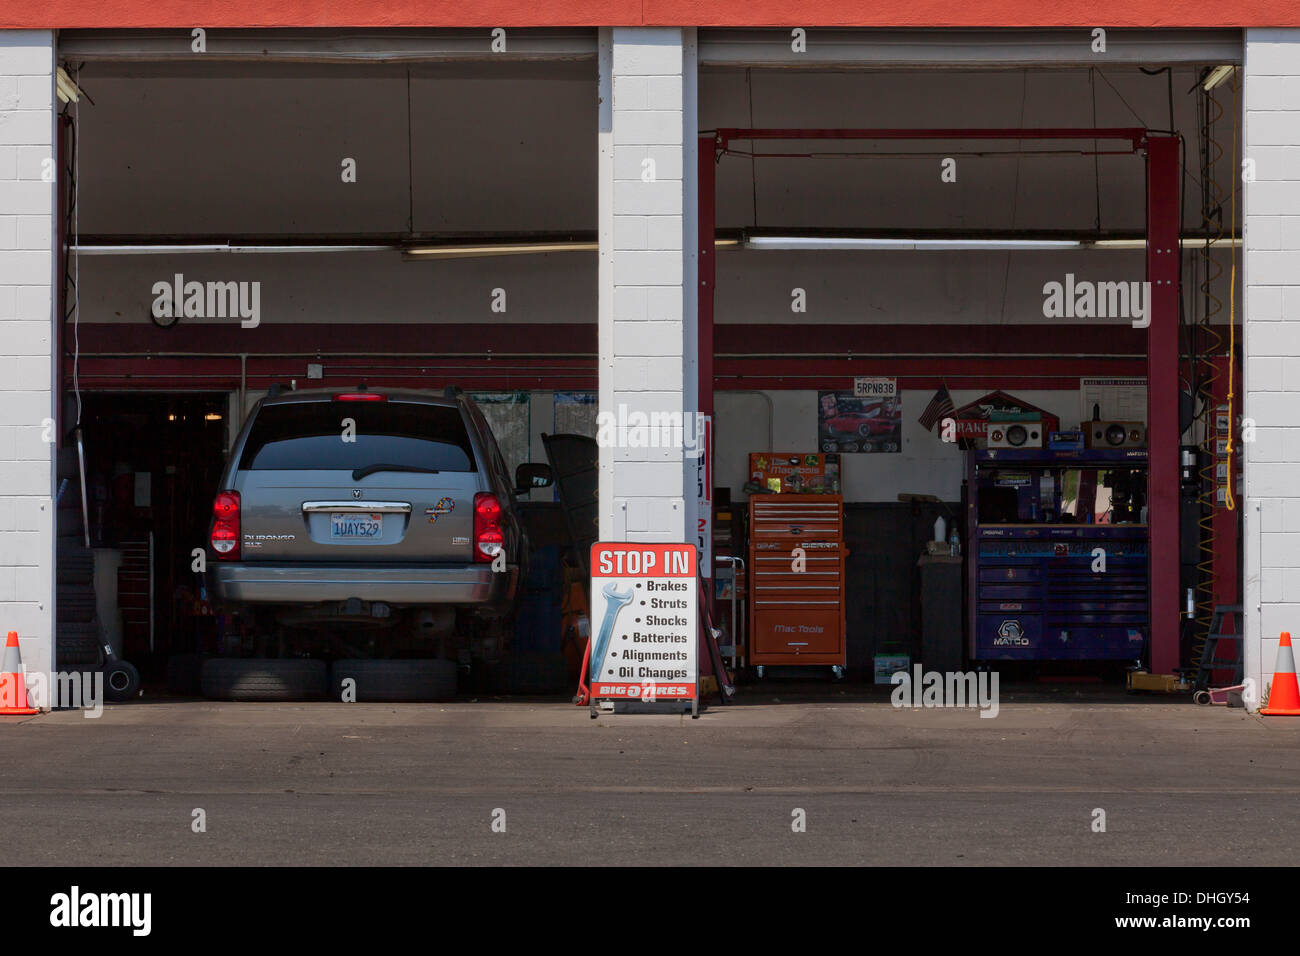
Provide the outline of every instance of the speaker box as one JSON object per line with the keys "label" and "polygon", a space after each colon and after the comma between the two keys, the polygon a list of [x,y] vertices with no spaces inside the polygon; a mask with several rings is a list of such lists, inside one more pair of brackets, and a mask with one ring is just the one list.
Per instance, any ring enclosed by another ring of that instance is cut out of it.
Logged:
{"label": "speaker box", "polygon": [[1020,448],[1025,449],[1042,448],[1044,444],[1044,429],[1041,421],[1007,422],[991,422],[987,425],[987,448],[992,449],[1011,449]]}
{"label": "speaker box", "polygon": [[1146,427],[1142,422],[1108,421],[1097,420],[1082,423],[1085,448],[1094,450],[1142,448],[1146,447]]}

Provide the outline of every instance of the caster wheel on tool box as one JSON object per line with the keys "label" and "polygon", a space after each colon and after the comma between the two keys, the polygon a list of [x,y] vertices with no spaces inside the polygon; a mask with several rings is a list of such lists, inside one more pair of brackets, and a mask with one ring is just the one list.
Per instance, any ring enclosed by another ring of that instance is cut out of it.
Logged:
{"label": "caster wheel on tool box", "polygon": [[759,680],[763,679],[765,671],[764,665],[757,665],[756,668],[756,675]]}

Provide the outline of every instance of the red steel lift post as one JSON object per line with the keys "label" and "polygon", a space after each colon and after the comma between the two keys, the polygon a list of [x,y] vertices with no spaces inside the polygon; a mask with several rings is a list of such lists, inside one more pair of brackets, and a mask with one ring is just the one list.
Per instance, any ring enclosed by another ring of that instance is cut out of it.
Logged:
{"label": "red steel lift post", "polygon": [[[1179,537],[1179,264],[1180,260],[1179,141],[1175,135],[1150,135],[1142,128],[942,129],[759,129],[725,128],[699,138],[699,271],[698,326],[700,412],[713,412],[716,162],[734,140],[991,140],[1127,140],[1131,154],[1146,150],[1147,210],[1147,278],[1151,283],[1147,336],[1147,369],[1149,476],[1148,501],[1150,607],[1151,620],[1150,671],[1170,675],[1180,664]],[[1218,562],[1235,563],[1235,554],[1215,555]]]}

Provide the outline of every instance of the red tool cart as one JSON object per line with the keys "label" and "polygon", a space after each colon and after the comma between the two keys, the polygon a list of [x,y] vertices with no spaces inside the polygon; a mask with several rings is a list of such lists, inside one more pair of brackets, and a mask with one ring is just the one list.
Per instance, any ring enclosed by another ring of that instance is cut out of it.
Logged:
{"label": "red tool cart", "polygon": [[847,549],[844,544],[842,496],[835,494],[780,494],[752,494],[749,501],[749,526],[750,618],[749,663],[757,666],[758,676],[762,677],[765,665],[830,666],[837,677],[843,676],[846,659],[844,586]]}

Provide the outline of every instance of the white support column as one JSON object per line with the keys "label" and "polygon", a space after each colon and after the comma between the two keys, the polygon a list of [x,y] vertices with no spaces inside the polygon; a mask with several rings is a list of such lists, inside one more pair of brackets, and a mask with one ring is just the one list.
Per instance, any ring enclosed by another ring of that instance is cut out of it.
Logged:
{"label": "white support column", "polygon": [[1300,29],[1247,29],[1246,36],[1244,99],[1244,160],[1253,161],[1254,179],[1244,182],[1244,416],[1256,424],[1255,440],[1241,442],[1245,470],[1244,559],[1245,673],[1266,690],[1271,681],[1281,631],[1291,631],[1293,639],[1300,639],[1300,266]]}
{"label": "white support column", "polygon": [[693,153],[688,166],[685,143],[694,142],[695,103],[687,104],[687,82],[694,98],[695,31],[672,28],[607,28],[600,31],[599,214],[599,315],[601,446],[600,459],[600,537],[607,540],[662,542],[694,540],[694,463],[684,464],[679,432],[676,446],[665,447],[664,416],[680,416],[695,409],[694,358],[694,288],[687,276],[688,218],[696,216],[685,189],[686,177],[694,178]]}
{"label": "white support column", "polygon": [[11,630],[18,632],[23,663],[29,675],[51,673],[53,660],[52,645],[54,574],[54,380],[55,344],[54,325],[57,226],[55,137],[54,40],[53,31],[0,31],[0,640]]}

